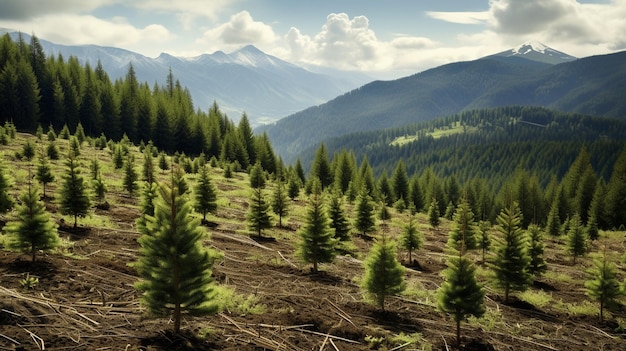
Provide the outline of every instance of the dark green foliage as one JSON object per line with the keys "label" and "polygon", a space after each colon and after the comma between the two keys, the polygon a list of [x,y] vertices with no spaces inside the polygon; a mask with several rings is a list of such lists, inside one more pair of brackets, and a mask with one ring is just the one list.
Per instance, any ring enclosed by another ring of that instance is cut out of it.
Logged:
{"label": "dark green foliage", "polygon": [[124,156],[125,156],[122,145],[121,146],[118,142],[114,147],[112,158],[113,164],[115,169],[121,169],[124,165]]}
{"label": "dark green foliage", "polygon": [[465,197],[460,200],[460,201],[454,215],[452,231],[449,232],[449,238],[447,244],[448,247],[463,253],[467,250],[472,250],[478,248],[478,229],[474,220],[474,215]]}
{"label": "dark green foliage", "polygon": [[361,286],[369,295],[373,297],[379,308],[384,311],[386,298],[393,295],[398,294],[405,290],[406,284],[404,277],[404,267],[398,262],[396,248],[393,242],[388,240],[384,234],[379,240],[376,240],[363,264],[365,271]]}
{"label": "dark green foliage", "polygon": [[261,188],[252,188],[252,195],[250,199],[247,216],[247,220],[249,229],[257,233],[259,239],[262,235],[262,231],[265,229],[271,228],[272,225],[269,213],[269,205],[265,199],[265,196]]}
{"label": "dark green foliage", "polygon": [[143,180],[149,183],[155,182],[154,169],[154,163],[153,159],[152,152],[153,147],[149,143],[148,146],[144,149],[143,153],[144,157],[144,161],[142,170]]}
{"label": "dark green foliage", "polygon": [[299,194],[301,186],[301,182],[300,178],[297,177],[297,175],[292,175],[289,177],[288,188],[288,194],[289,198],[293,200],[297,198]]}
{"label": "dark green foliage", "polygon": [[414,216],[411,216],[408,224],[405,226],[400,239],[401,247],[408,251],[409,255],[409,263],[412,264],[413,263],[412,254],[413,252],[418,250],[422,247],[424,238],[422,233],[418,231],[414,220]]}
{"label": "dark green foliage", "polygon": [[289,204],[287,196],[283,182],[279,179],[276,184],[272,197],[271,206],[272,210],[275,214],[279,216],[279,227],[282,227],[282,218],[288,214],[289,210]]}
{"label": "dark green foliage", "polygon": [[611,224],[614,228],[618,228],[623,225],[626,225],[626,147],[624,147],[619,156],[614,166],[613,171],[607,186],[607,191],[605,199],[606,203],[606,208],[609,218]]}
{"label": "dark green foliage", "polygon": [[77,137],[73,136],[71,136],[69,140],[69,153],[71,157],[77,157],[81,154],[80,152],[81,148],[80,145],[81,145]]}
{"label": "dark green foliage", "polygon": [[70,134],[71,135],[68,127],[67,124],[64,124],[60,132],[59,133],[59,137],[63,139],[67,140],[70,138]]}
{"label": "dark green foliage", "polygon": [[330,226],[330,221],[327,215],[322,194],[318,191],[314,191],[311,195],[309,200],[304,224],[298,233],[300,238],[300,242],[297,249],[296,254],[303,262],[313,264],[312,272],[317,272],[319,263],[331,263],[336,255],[335,248],[336,241],[333,236],[333,232]]}
{"label": "dark green foliage", "polygon": [[603,253],[602,258],[594,260],[594,265],[588,272],[589,278],[585,283],[586,293],[589,297],[599,302],[600,304],[600,321],[604,320],[604,308],[614,302],[616,298],[622,294],[619,283],[616,276],[616,267],[614,263],[607,261],[605,252]]}
{"label": "dark green foliage", "polygon": [[397,164],[392,176],[391,180],[391,184],[395,201],[401,200],[405,202],[408,202],[410,191],[409,180],[404,163],[401,159]]}
{"label": "dark green foliage", "polygon": [[350,223],[346,217],[346,213],[342,203],[342,197],[340,193],[336,191],[331,194],[329,208],[330,226],[334,231],[334,238],[340,241],[346,241],[350,239]]}
{"label": "dark green foliage", "polygon": [[442,311],[451,314],[456,324],[456,344],[460,346],[460,323],[469,316],[480,317],[485,313],[485,309],[484,298],[485,294],[484,290],[477,282],[475,276],[475,268],[471,261],[460,253],[459,256],[449,256],[447,262],[447,267],[443,272],[445,279],[438,291],[438,308]]}
{"label": "dark green foliage", "polygon": [[47,140],[50,142],[55,141],[57,136],[52,125],[49,125],[49,128],[47,134]]}
{"label": "dark green foliage", "polygon": [[155,207],[154,202],[158,195],[158,184],[155,182],[151,183],[143,182],[143,187],[141,195],[140,206],[140,215],[136,222],[138,230],[141,234],[149,234],[147,226],[148,218],[153,217]]}
{"label": "dark green foliage", "polygon": [[35,155],[35,147],[32,142],[31,143],[30,140],[23,145],[22,150],[22,155],[27,161],[31,161],[32,159]]}
{"label": "dark green foliage", "polygon": [[354,227],[359,233],[365,237],[370,232],[374,230],[375,223],[374,214],[374,208],[370,197],[367,192],[367,190],[364,186],[361,190],[357,199],[356,208]]}
{"label": "dark green foliage", "polygon": [[205,165],[200,167],[197,182],[194,191],[195,198],[194,209],[203,214],[203,220],[206,220],[206,213],[216,211],[217,207],[217,195],[216,190],[211,181],[208,170],[208,167]]}
{"label": "dark green foliage", "polygon": [[45,155],[41,154],[39,159],[39,163],[37,167],[35,176],[38,182],[42,183],[43,193],[43,197],[46,198],[46,185],[54,181],[55,177],[52,173],[50,165]]}
{"label": "dark green foliage", "polygon": [[124,173],[123,186],[130,196],[133,196],[139,188],[137,183],[138,177],[137,171],[135,170],[134,163],[134,157],[128,155],[124,164]]}
{"label": "dark green foliage", "polygon": [[5,213],[13,208],[14,202],[12,198],[8,192],[10,185],[9,181],[5,173],[4,165],[0,161],[0,213]]}
{"label": "dark green foliage", "polygon": [[544,273],[547,269],[547,265],[543,257],[544,251],[544,247],[543,242],[544,238],[543,231],[539,226],[535,224],[531,224],[528,228],[528,237],[529,241],[528,254],[530,258],[530,262],[528,268],[528,273],[534,276],[539,276]]}
{"label": "dark green foliage", "polygon": [[55,143],[54,142],[50,142],[47,147],[46,150],[47,155],[50,160],[58,160],[59,158],[59,151]]}
{"label": "dark green foliage", "polygon": [[592,215],[588,217],[588,220],[587,225],[585,228],[585,233],[586,237],[590,240],[597,240],[599,237],[599,230],[597,221],[596,217],[593,213]]}
{"label": "dark green foliage", "polygon": [[249,176],[250,180],[250,184],[252,188],[261,188],[261,189],[265,187],[266,179],[266,175],[260,163],[256,163],[250,170],[250,174]]}
{"label": "dark green foliage", "polygon": [[576,262],[576,258],[585,254],[587,250],[587,241],[588,239],[585,232],[585,228],[582,226],[579,215],[576,213],[569,219],[569,228],[567,232],[567,251],[572,255],[574,263]]}
{"label": "dark green foliage", "polygon": [[145,231],[138,240],[141,246],[139,259],[135,266],[142,278],[134,286],[142,292],[141,301],[151,315],[158,316],[172,316],[174,333],[179,333],[183,312],[194,315],[211,314],[217,312],[215,284],[211,276],[212,268],[216,259],[220,257],[218,253],[203,246],[202,242],[206,239],[207,233],[191,215],[191,205],[176,187],[177,182],[172,175],[171,186],[160,185],[159,195],[155,202],[154,216],[147,216]]}
{"label": "dark green foliage", "polygon": [[5,231],[11,235],[9,243],[10,248],[19,250],[30,253],[32,262],[35,262],[37,251],[41,250],[48,251],[53,249],[58,246],[60,242],[55,223],[51,219],[45,208],[44,204],[39,198],[39,192],[36,187],[29,184],[27,189],[20,196],[20,204],[17,209],[17,214],[15,219],[6,224]]}
{"label": "dark green foliage", "polygon": [[531,281],[532,277],[528,270],[530,259],[527,252],[527,242],[525,233],[521,228],[521,212],[516,202],[513,202],[510,207],[504,208],[497,218],[497,229],[500,235],[497,239],[496,255],[491,265],[495,275],[495,284],[505,290],[505,301],[508,301],[510,290],[521,291],[526,290]]}
{"label": "dark green foliage", "polygon": [[439,207],[438,202],[435,198],[432,198],[432,200],[428,209],[428,217],[430,225],[434,228],[438,227],[440,223]]}
{"label": "dark green foliage", "polygon": [[378,183],[378,197],[374,197],[383,201],[383,205],[388,206],[392,206],[394,202],[394,197],[389,180],[386,173],[383,173],[380,177]]}
{"label": "dark green foliage", "polygon": [[101,205],[105,202],[105,197],[108,190],[107,184],[106,183],[102,177],[102,176],[99,172],[93,180],[92,178],[92,185],[96,201]]}
{"label": "dark green foliage", "polygon": [[334,179],[334,176],[328,159],[328,155],[325,148],[323,142],[318,148],[316,152],[315,157],[311,165],[311,170],[308,178],[313,178],[317,177],[320,181],[323,189],[324,189],[331,185]]}
{"label": "dark green foliage", "polygon": [[91,175],[91,179],[93,180],[97,178],[99,176],[101,169],[100,163],[97,157],[94,157],[91,161],[89,166],[89,170]]}
{"label": "dark green foliage", "polygon": [[491,244],[490,234],[489,232],[491,225],[488,221],[478,221],[478,246],[482,251],[482,262],[485,263],[485,259],[486,251],[490,250]]}
{"label": "dark green foliage", "polygon": [[410,187],[409,202],[413,205],[416,212],[421,212],[424,207],[424,200],[421,187],[420,189],[419,178],[416,176],[412,176],[410,183]]}
{"label": "dark green foliage", "polygon": [[74,135],[77,139],[79,143],[79,145],[82,145],[86,140],[86,136],[82,124],[79,122],[76,127],[74,134]]}
{"label": "dark green foliage", "polygon": [[559,214],[559,209],[558,198],[555,198],[550,208],[549,214],[547,219],[546,230],[550,235],[555,237],[561,235],[561,220]]}
{"label": "dark green foliage", "polygon": [[378,219],[379,219],[382,221],[386,221],[391,219],[391,214],[388,208],[383,201],[380,203],[380,207],[378,215]]}
{"label": "dark green foliage", "polygon": [[84,178],[80,173],[78,161],[70,156],[66,162],[66,171],[64,175],[60,190],[60,212],[65,215],[70,215],[74,217],[74,228],[77,228],[77,218],[86,215],[89,211],[91,205],[84,182]]}
{"label": "dark green foliage", "polygon": [[159,168],[163,171],[169,170],[170,166],[168,161],[165,152],[160,152],[159,155],[158,164]]}

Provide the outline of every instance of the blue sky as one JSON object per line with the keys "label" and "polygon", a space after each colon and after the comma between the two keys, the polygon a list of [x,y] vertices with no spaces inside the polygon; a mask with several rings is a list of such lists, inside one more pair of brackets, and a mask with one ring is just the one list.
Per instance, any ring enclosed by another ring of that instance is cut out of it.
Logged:
{"label": "blue sky", "polygon": [[511,48],[527,41],[533,40],[578,57],[614,52],[626,49],[626,0],[388,0],[384,1],[338,0],[299,1],[293,0],[115,0],[0,0],[0,27],[36,34],[40,38],[67,45],[90,44],[119,47],[155,57],[164,52],[177,56],[190,57],[219,50],[230,52],[250,43],[264,51],[292,63],[327,66],[345,70],[359,70],[381,78],[395,78],[451,62],[474,59]]}

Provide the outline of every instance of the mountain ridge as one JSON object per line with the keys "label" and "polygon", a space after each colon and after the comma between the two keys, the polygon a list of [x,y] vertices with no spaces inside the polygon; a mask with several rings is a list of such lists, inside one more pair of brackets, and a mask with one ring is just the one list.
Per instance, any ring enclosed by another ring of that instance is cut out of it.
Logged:
{"label": "mountain ridge", "polygon": [[[38,38],[47,56],[56,56],[61,54],[65,57],[76,56],[82,65],[88,62],[93,68],[99,60],[112,80],[125,76],[132,62],[138,81],[165,83],[169,70],[191,92],[195,107],[206,108],[216,100],[223,111],[236,121],[245,112],[253,126],[273,122],[278,119],[311,106],[320,104],[372,80],[365,74],[345,74],[340,77],[322,73],[317,73],[267,54],[252,45],[245,46],[228,54],[222,51],[190,57],[179,57],[166,53],[162,53],[154,59],[125,49],[90,44],[73,46],[58,44]],[[30,40],[30,35],[5,30],[15,41],[20,34],[25,41]]]}
{"label": "mountain ridge", "polygon": [[348,133],[388,128],[450,115],[464,110],[512,105],[527,105],[548,107],[565,111],[612,117],[626,117],[626,104],[619,96],[619,87],[626,86],[626,51],[612,54],[592,56],[556,64],[551,64],[517,56],[509,57],[488,56],[472,61],[458,62],[445,65],[392,81],[374,81],[344,94],[324,104],[310,108],[289,116],[271,125],[257,127],[256,132],[267,132],[276,151],[288,162],[293,161],[301,151],[326,139]]}

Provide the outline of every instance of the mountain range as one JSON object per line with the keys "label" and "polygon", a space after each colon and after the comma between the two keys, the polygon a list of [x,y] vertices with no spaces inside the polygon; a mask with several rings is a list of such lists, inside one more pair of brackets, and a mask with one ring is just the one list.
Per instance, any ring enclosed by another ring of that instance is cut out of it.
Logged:
{"label": "mountain range", "polygon": [[[246,46],[231,53],[217,52],[189,58],[177,57],[164,53],[155,58],[147,57],[138,53],[118,48],[92,45],[65,46],[38,38],[47,56],[62,54],[64,58],[75,56],[81,64],[89,63],[93,69],[99,61],[112,80],[125,76],[131,63],[138,80],[153,83],[165,84],[170,68],[175,78],[190,91],[196,108],[206,109],[215,101],[232,120],[238,120],[245,111],[251,124],[256,125],[272,122],[313,105],[321,104],[345,92],[372,81],[369,76],[356,72],[327,71],[320,73],[289,63],[278,58],[264,53],[252,45]],[[20,34],[27,43],[31,38],[27,34],[9,31],[5,29],[0,32],[8,32],[15,41]]]}
{"label": "mountain range", "polygon": [[324,104],[312,107],[282,119],[275,123],[257,128],[257,132],[267,132],[275,150],[288,162],[293,161],[301,151],[318,144],[326,139],[359,132],[391,128],[451,115],[463,111],[502,106],[518,105],[546,107],[562,111],[621,118],[626,117],[626,102],[623,98],[623,89],[626,85],[626,52],[577,59],[538,43],[526,43],[514,49],[472,61],[452,63],[393,81],[375,81],[344,94]]}

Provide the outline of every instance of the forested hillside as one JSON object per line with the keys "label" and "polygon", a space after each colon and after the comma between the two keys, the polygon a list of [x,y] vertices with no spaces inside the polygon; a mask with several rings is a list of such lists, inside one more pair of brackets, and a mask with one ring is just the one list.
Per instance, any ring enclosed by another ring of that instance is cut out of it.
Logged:
{"label": "forested hillside", "polygon": [[522,60],[485,58],[468,62],[458,62],[431,69],[411,76],[388,82],[373,82],[343,95],[323,105],[315,106],[285,118],[273,124],[258,129],[267,132],[275,148],[288,162],[297,157],[302,150],[316,145],[323,140],[331,137],[364,131],[401,127],[407,124],[430,120],[473,109],[515,105],[540,106],[571,112],[617,118],[626,117],[626,103],[621,97],[622,87],[626,85],[626,52],[590,57],[556,65],[522,62]]}
{"label": "forested hillside", "polygon": [[180,84],[170,72],[165,86],[155,85],[151,87],[147,82],[138,82],[132,64],[124,78],[112,82],[100,64],[93,68],[89,65],[81,66],[75,57],[46,57],[36,36],[32,36],[29,44],[20,39],[15,43],[7,33],[0,38],[0,122],[12,121],[19,130],[33,132],[39,127],[46,131],[50,128],[58,132],[66,126],[72,135],[79,124],[87,136],[103,137],[113,140],[121,140],[124,135],[132,142],[137,144],[150,141],[161,150],[172,153],[176,151],[192,155],[203,153],[209,158],[216,157],[238,162],[239,166],[245,168],[259,160],[270,169],[275,169],[273,161],[276,157],[266,136],[254,136],[247,116],[243,115],[236,127],[215,102],[208,111],[196,110],[188,90]]}

